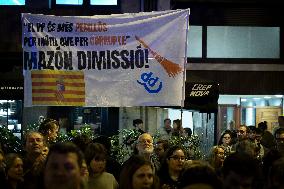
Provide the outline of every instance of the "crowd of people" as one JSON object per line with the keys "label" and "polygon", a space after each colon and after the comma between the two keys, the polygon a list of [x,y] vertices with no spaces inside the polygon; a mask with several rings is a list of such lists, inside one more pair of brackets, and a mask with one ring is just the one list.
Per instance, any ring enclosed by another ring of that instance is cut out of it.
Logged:
{"label": "crowd of people", "polygon": [[268,131],[266,123],[262,122],[256,127],[242,125],[236,130],[227,130],[223,132],[217,145],[213,147],[211,152],[206,159],[192,159],[182,145],[170,145],[168,139],[171,135],[176,136],[190,135],[191,133],[182,128],[181,120],[175,120],[172,128],[170,119],[164,119],[164,127],[160,128],[161,137],[155,144],[151,134],[146,132],[141,121],[136,119],[133,123],[134,128],[140,131],[139,137],[135,139],[133,154],[122,164],[118,163],[110,154],[109,150],[111,145],[105,136],[91,140],[83,140],[78,138],[68,142],[56,142],[59,125],[56,120],[46,119],[41,124],[39,130],[26,133],[24,144],[24,154],[8,153],[6,154],[0,149],[0,188],[7,189],[223,189],[232,189],[236,188],[249,189],[280,189],[284,188],[284,137],[284,127],[279,127],[273,135]]}

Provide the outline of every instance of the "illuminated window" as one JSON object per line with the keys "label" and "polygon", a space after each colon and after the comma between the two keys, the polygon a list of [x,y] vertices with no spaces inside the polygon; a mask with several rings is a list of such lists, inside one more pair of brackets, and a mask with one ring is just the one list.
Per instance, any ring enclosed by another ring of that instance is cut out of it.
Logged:
{"label": "illuminated window", "polygon": [[117,3],[118,5],[117,0],[92,0],[90,1],[91,5],[117,5]]}
{"label": "illuminated window", "polygon": [[0,5],[25,5],[25,0],[0,0]]}
{"label": "illuminated window", "polygon": [[[93,5],[116,5],[118,4],[117,0],[90,0],[90,4]],[[83,4],[83,0],[56,0],[56,4],[61,5],[81,5]],[[0,1],[4,1],[5,0],[0,0]]]}
{"label": "illuminated window", "polygon": [[207,26],[207,58],[274,58],[276,59],[280,57],[280,27],[247,27],[225,26]]}
{"label": "illuminated window", "polygon": [[189,29],[187,37],[187,57],[192,58],[201,58],[202,56],[202,26],[189,26]]}
{"label": "illuminated window", "polygon": [[56,0],[56,4],[63,5],[82,5],[83,4],[83,0]]}

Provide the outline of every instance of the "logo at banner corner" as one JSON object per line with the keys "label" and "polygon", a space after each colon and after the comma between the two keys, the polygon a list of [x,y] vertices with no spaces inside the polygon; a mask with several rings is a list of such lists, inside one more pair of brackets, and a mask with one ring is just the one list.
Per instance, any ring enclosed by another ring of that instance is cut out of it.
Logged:
{"label": "logo at banner corner", "polygon": [[180,73],[184,70],[183,69],[180,65],[169,60],[163,57],[149,47],[142,39],[137,36],[135,36],[136,40],[141,44],[144,46],[142,47],[149,49],[150,52],[158,63],[160,63],[164,69],[167,73],[169,77],[173,77],[174,78]]}
{"label": "logo at banner corner", "polygon": [[64,101],[64,97],[63,92],[65,91],[65,87],[64,80],[62,77],[59,77],[56,81],[57,90],[55,92],[55,96],[58,101]]}

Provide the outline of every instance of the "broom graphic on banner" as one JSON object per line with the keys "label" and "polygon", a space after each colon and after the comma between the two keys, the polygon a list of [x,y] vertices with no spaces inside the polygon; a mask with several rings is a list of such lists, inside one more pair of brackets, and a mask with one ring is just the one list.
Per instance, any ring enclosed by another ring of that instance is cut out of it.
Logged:
{"label": "broom graphic on banner", "polygon": [[136,40],[140,42],[144,47],[145,48],[149,49],[150,53],[152,54],[155,59],[156,60],[161,64],[168,74],[169,77],[173,77],[173,78],[178,74],[184,70],[180,67],[180,65],[173,62],[161,56],[150,48],[146,43],[137,36],[135,36]]}

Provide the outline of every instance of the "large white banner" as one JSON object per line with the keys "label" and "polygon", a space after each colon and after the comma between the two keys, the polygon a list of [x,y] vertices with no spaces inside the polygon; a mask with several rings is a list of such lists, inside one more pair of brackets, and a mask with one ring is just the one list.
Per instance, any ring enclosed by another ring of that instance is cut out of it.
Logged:
{"label": "large white banner", "polygon": [[189,9],[184,10],[176,10],[97,16],[61,16],[26,14],[22,14],[22,36],[24,77],[24,106],[96,106],[100,107],[149,106],[180,106],[183,99],[183,91],[186,57],[186,47],[189,13]]}

